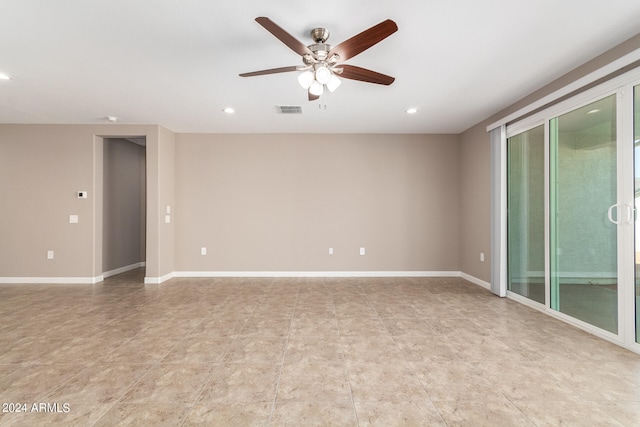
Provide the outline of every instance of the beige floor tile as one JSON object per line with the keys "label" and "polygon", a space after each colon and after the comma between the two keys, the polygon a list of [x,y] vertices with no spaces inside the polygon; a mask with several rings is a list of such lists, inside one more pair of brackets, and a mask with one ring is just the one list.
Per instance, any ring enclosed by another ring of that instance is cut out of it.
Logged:
{"label": "beige floor tile", "polygon": [[409,362],[431,361],[432,362],[446,362],[450,361],[463,360],[463,355],[461,355],[459,349],[451,345],[446,338],[442,338],[434,339],[433,337],[425,339],[423,338],[416,339],[416,337],[410,336],[397,336],[394,339],[404,359]]}
{"label": "beige floor tile", "polygon": [[598,409],[607,414],[623,425],[628,426],[636,426],[640,425],[640,402],[635,401],[635,402],[624,401],[622,402],[592,402]]}
{"label": "beige floor tile", "polygon": [[344,362],[317,362],[305,362],[287,363],[282,368],[278,387],[277,402],[290,401],[327,402],[348,401],[351,397],[349,382]]}
{"label": "beige floor tile", "polygon": [[238,363],[281,363],[283,357],[286,338],[275,336],[240,336],[233,341],[223,359],[225,362]]}
{"label": "beige floor tile", "polygon": [[288,336],[291,324],[290,318],[267,318],[255,316],[251,316],[243,326],[239,333],[240,336],[269,336],[284,337]]}
{"label": "beige floor tile", "polygon": [[223,358],[227,350],[233,342],[233,338],[223,337],[213,337],[209,335],[201,336],[195,336],[191,335],[178,343],[161,361],[163,363],[182,364],[199,363],[213,363],[220,362]]}
{"label": "beige floor tile", "polygon": [[354,362],[347,360],[347,366],[352,393],[354,401],[405,401],[424,400],[428,399],[426,391],[412,370],[406,363],[395,360],[381,362],[363,361]]}
{"label": "beige floor tile", "polygon": [[379,317],[346,317],[337,319],[341,336],[361,336],[384,335],[389,336],[390,334],[385,325]]}
{"label": "beige floor tile", "polygon": [[290,336],[316,336],[339,337],[340,334],[337,321],[334,317],[312,317],[294,317],[291,323]]}
{"label": "beige floor tile", "polygon": [[383,335],[359,336],[345,336],[341,337],[345,359],[353,361],[360,361],[364,360],[373,361],[380,361],[397,359],[402,360],[402,352],[393,338],[389,335]]}
{"label": "beige floor tile", "polygon": [[178,344],[182,338],[178,337],[164,336],[160,337],[152,336],[140,336],[136,335],[108,353],[104,357],[100,358],[100,362],[109,363],[120,363],[124,364],[131,363],[154,363],[158,361],[168,354],[172,348]]}
{"label": "beige floor tile", "polygon": [[[533,427],[537,424],[532,423],[519,409],[506,399],[502,400],[490,401],[454,401],[456,402],[445,401],[433,402],[439,413],[444,420],[447,426],[491,427],[502,426],[520,426]],[[538,424],[541,425],[560,425],[557,423],[551,423],[549,424]],[[595,425],[593,424],[575,424],[578,425]]]}
{"label": "beige floor tile", "polygon": [[36,363],[45,358],[47,354],[59,348],[64,345],[64,340],[60,339],[56,339],[35,337],[24,337],[16,340],[9,338],[4,338],[0,343],[0,364],[15,364]]}
{"label": "beige floor tile", "polygon": [[548,370],[532,362],[523,362],[511,365],[501,362],[494,361],[482,363],[471,363],[475,371],[491,383],[493,389],[500,392],[513,402],[522,400],[541,401],[580,401],[584,400],[573,389],[549,374]]}
{"label": "beige floor tile", "polygon": [[437,362],[410,362],[411,366],[421,383],[426,388],[429,398],[433,401],[504,401],[505,395],[487,379],[477,364],[463,361]]}
{"label": "beige floor tile", "polygon": [[159,364],[152,367],[138,382],[133,385],[119,402],[126,403],[144,403],[148,402],[165,403],[193,404],[203,388],[212,376],[218,366],[210,364]]}
{"label": "beige floor tile", "polygon": [[348,297],[343,297],[342,302],[337,302],[334,304],[336,317],[341,318],[379,318],[378,314],[373,307],[366,300],[360,301],[353,301],[346,298]]}
{"label": "beige floor tile", "polygon": [[131,364],[96,364],[88,367],[80,372],[74,377],[46,396],[46,401],[65,402],[73,406],[83,404],[106,404],[113,403],[122,397],[130,387],[150,369],[153,365]]}
{"label": "beige floor tile", "polygon": [[198,403],[206,405],[213,403],[236,403],[259,402],[274,402],[281,367],[279,364],[265,363],[230,363],[219,366],[203,389]]}
{"label": "beige floor tile", "polygon": [[73,427],[88,426],[92,425],[104,414],[111,408],[112,404],[83,404],[77,405],[69,404],[67,413],[63,402],[48,402],[57,405],[54,412],[35,412],[4,414],[0,414],[0,424],[4,427],[14,426],[19,427],[28,426],[33,427],[66,426]]}
{"label": "beige floor tile", "polygon": [[328,427],[332,426],[341,427],[356,426],[358,425],[353,405],[350,401],[344,402],[292,402],[280,402],[277,404],[270,423],[271,426],[302,426],[309,427],[316,426]]}
{"label": "beige floor tile", "polygon": [[321,361],[329,362],[344,361],[344,354],[340,337],[334,336],[311,336],[304,335],[300,336],[291,336],[288,340],[285,353],[285,363]]}
{"label": "beige floor tile", "polygon": [[355,406],[358,420],[358,425],[363,427],[411,426],[447,426],[441,417],[433,404],[428,400],[422,400],[420,401],[396,402],[385,401],[377,402],[355,402]]}
{"label": "beige floor tile", "polygon": [[216,318],[210,319],[211,318],[203,320],[200,324],[190,331],[188,336],[199,337],[207,336],[216,337],[233,337],[237,336],[244,325],[247,319],[220,319]]}
{"label": "beige floor tile", "polygon": [[185,420],[183,426],[201,426],[205,427],[214,426],[244,426],[251,427],[268,426],[273,404],[272,402],[264,402],[250,403],[223,403],[197,404],[191,410]]}
{"label": "beige floor tile", "polygon": [[67,382],[75,376],[83,369],[82,365],[65,364],[61,365],[30,365],[20,366],[0,365],[0,402],[4,403],[17,402],[40,402],[46,395]]}
{"label": "beige floor tile", "polygon": [[545,403],[533,401],[519,401],[514,403],[530,421],[536,425],[556,425],[579,426],[623,426],[615,418],[602,411],[598,405],[591,402],[559,401],[545,401]]}
{"label": "beige floor tile", "polygon": [[181,405],[173,403],[158,403],[152,402],[142,404],[118,403],[109,409],[94,425],[95,427],[120,425],[121,426],[176,426],[180,425],[186,416],[189,408],[187,405]]}
{"label": "beige floor tile", "polygon": [[143,285],[144,270],[114,276],[95,286],[61,285],[0,285],[0,398],[69,403],[70,413],[0,414],[0,425],[163,425],[228,425],[318,425],[443,425],[558,425],[640,425],[640,356],[508,299],[496,298],[483,288],[457,278],[175,278],[160,285]]}

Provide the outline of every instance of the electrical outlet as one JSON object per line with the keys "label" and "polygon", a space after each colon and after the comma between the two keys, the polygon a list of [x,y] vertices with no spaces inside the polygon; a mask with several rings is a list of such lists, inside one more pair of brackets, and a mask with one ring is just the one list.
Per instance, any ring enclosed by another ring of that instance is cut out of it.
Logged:
{"label": "electrical outlet", "polygon": [[480,255],[480,261],[483,262],[485,261],[485,258],[484,253],[481,252]]}
{"label": "electrical outlet", "polygon": [[205,247],[201,247],[201,252],[200,250],[201,255],[206,255],[207,253],[207,248]]}
{"label": "electrical outlet", "polygon": [[360,252],[359,252],[361,256],[364,256],[365,254],[365,249],[366,248],[362,247],[360,248]]}
{"label": "electrical outlet", "polygon": [[77,215],[71,214],[73,215],[69,215],[69,223],[78,223],[79,221],[79,216]]}
{"label": "electrical outlet", "polygon": [[54,251],[50,250],[48,251],[47,252],[47,259],[52,260],[50,259],[54,259]]}
{"label": "electrical outlet", "polygon": [[333,252],[333,248],[329,248],[328,250],[328,254],[331,255],[333,255],[334,251]]}

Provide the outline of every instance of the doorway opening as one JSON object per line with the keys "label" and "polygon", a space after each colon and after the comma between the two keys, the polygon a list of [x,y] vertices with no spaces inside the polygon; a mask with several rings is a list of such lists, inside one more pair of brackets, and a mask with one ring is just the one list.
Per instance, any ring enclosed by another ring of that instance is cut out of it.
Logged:
{"label": "doorway opening", "polygon": [[144,269],[146,262],[146,136],[137,136],[133,137],[104,137],[103,152],[103,202],[102,241],[102,269],[104,278],[139,269],[143,270],[140,277],[144,277]]}

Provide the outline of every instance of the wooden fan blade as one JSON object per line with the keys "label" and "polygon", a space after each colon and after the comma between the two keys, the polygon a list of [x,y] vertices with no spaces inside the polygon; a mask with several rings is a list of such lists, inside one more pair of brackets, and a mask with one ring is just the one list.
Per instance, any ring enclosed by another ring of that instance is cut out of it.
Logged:
{"label": "wooden fan blade", "polygon": [[363,68],[345,64],[343,64],[338,67],[343,69],[342,73],[338,74],[339,76],[343,78],[378,84],[385,85],[389,85],[394,82],[395,78],[387,75]]}
{"label": "wooden fan blade", "polygon": [[283,67],[271,69],[262,70],[258,71],[239,74],[239,76],[244,77],[248,77],[255,76],[272,74],[288,72],[297,71],[299,67],[295,66],[289,66],[287,67]]}
{"label": "wooden fan blade", "polygon": [[312,94],[310,90],[308,92],[308,97],[309,101],[313,101],[319,99],[319,96],[317,95]]}
{"label": "wooden fan blade", "polygon": [[341,62],[353,57],[383,40],[398,30],[396,23],[392,20],[388,19],[364,31],[341,43],[331,49],[328,55],[329,59],[334,54],[338,54]]}
{"label": "wooden fan blade", "polygon": [[267,30],[291,49],[300,55],[303,56],[307,54],[314,54],[309,48],[283,29],[276,24],[267,17],[259,17],[254,19]]}

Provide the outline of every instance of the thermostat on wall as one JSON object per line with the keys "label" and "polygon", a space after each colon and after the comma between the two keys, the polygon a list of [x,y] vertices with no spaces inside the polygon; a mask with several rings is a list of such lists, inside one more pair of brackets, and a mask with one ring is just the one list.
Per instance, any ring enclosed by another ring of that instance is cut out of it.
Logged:
{"label": "thermostat on wall", "polygon": [[77,197],[80,198],[85,198],[85,200],[88,196],[88,192],[86,191],[78,191],[77,193]]}

